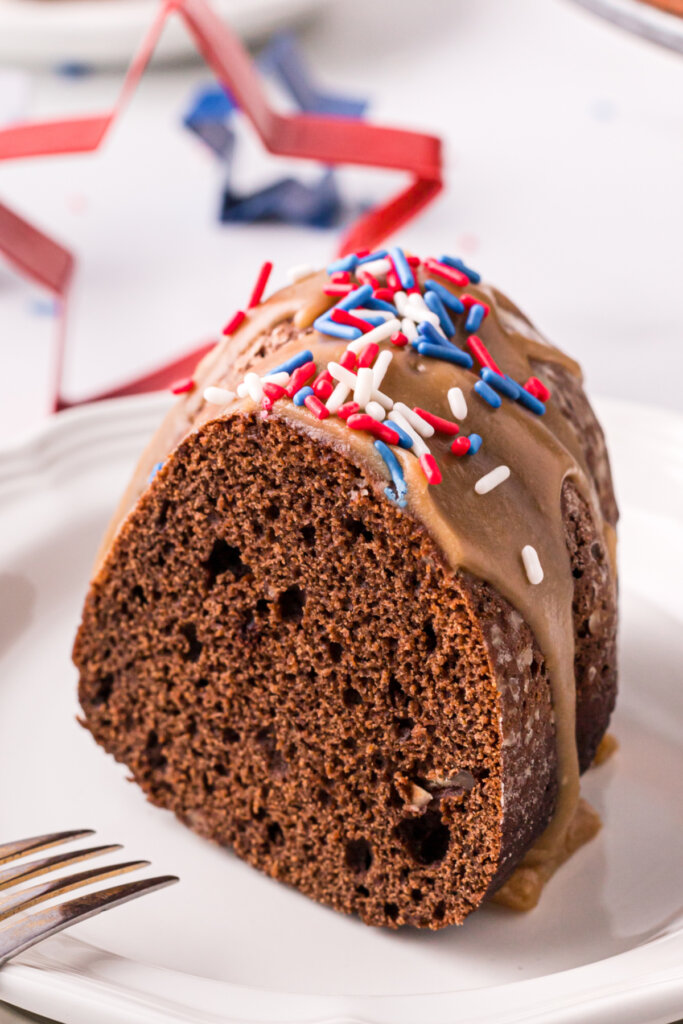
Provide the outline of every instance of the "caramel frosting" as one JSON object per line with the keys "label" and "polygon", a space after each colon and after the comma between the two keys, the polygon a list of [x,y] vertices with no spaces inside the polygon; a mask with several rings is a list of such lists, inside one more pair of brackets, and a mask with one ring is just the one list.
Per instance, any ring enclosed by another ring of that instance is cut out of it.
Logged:
{"label": "caramel frosting", "polygon": [[[421,355],[411,347],[397,348],[385,342],[394,355],[380,389],[393,400],[453,420],[447,394],[453,386],[463,389],[468,414],[459,421],[461,434],[477,433],[484,440],[478,453],[457,458],[448,448],[453,438],[437,432],[427,442],[444,479],[430,486],[413,452],[393,446],[407,485],[407,504],[402,512],[417,519],[435,540],[452,569],[464,569],[495,587],[527,621],[547,662],[552,688],[559,770],[559,788],[554,817],[501,892],[511,905],[528,907],[536,902],[542,884],[575,846],[595,832],[595,819],[580,803],[575,721],[574,637],[572,615],[573,581],[560,506],[563,482],[571,479],[590,507],[610,553],[614,554],[614,530],[601,511],[599,496],[586,459],[586,443],[551,396],[542,416],[505,397],[495,410],[474,391],[479,367],[469,369]],[[247,370],[263,376],[304,349],[310,349],[319,372],[331,361],[338,362],[349,342],[318,332],[312,322],[339,300],[323,292],[330,279],[324,270],[279,291],[248,314],[234,334],[220,341],[196,368],[194,390],[180,397],[147,449],[103,542],[102,559],[123,519],[147,485],[151,469],[170,455],[187,434],[211,420],[253,411],[256,404],[248,397],[219,407],[204,400],[204,390],[209,385],[235,390]],[[489,285],[471,283],[464,288],[438,279],[454,296],[464,291],[491,308],[477,333],[504,374],[523,384],[540,364],[554,364],[580,381],[580,369],[574,361],[547,342],[513,304]],[[351,456],[382,492],[390,482],[387,467],[368,433],[351,429],[336,414],[320,421],[309,409],[284,396],[266,414],[284,421]],[[510,476],[486,494],[476,493],[475,482],[500,465],[509,466]],[[528,544],[536,550],[543,572],[542,582],[532,585],[523,564],[522,551]],[[454,342],[466,349],[460,316]],[[419,279],[436,276],[420,267]]]}

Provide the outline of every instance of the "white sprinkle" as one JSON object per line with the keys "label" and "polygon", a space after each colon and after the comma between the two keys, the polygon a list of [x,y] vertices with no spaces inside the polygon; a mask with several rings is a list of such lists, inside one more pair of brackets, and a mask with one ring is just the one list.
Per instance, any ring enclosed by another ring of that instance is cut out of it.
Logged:
{"label": "white sprinkle", "polygon": [[363,367],[358,369],[356,376],[356,383],[353,396],[353,400],[359,404],[363,409],[371,399],[373,388],[373,372],[371,367]]}
{"label": "white sprinkle", "polygon": [[390,350],[384,349],[379,352],[372,368],[373,372],[373,386],[376,390],[380,388],[387,370],[393,359],[393,355]]}
{"label": "white sprinkle", "polygon": [[447,394],[448,400],[452,414],[457,419],[464,419],[467,415],[467,403],[462,389],[458,387],[454,387],[449,389]]}
{"label": "white sprinkle", "polygon": [[395,314],[387,310],[373,310],[362,307],[358,307],[353,309],[353,314],[363,320],[368,315],[375,317],[383,317],[385,321],[395,316]]}
{"label": "white sprinkle", "polygon": [[521,552],[525,570],[530,583],[533,585],[540,584],[545,576],[537,553],[534,547],[530,545],[525,545]]}
{"label": "white sprinkle", "polygon": [[287,371],[280,371],[266,376],[262,378],[262,383],[273,383],[282,386],[286,385],[289,381],[290,375]]}
{"label": "white sprinkle", "polygon": [[263,391],[262,382],[259,376],[254,372],[248,372],[245,376],[244,382],[248,396],[255,402],[260,402],[263,397]]}
{"label": "white sprinkle", "polygon": [[430,450],[422,438],[413,428],[405,417],[395,408],[389,413],[388,420],[394,422],[406,432],[413,441],[413,447],[409,450],[419,457],[424,454],[430,454]]}
{"label": "white sprinkle", "polygon": [[440,321],[438,315],[429,309],[421,295],[417,293],[411,293],[408,297],[405,309],[405,316],[416,322],[429,321],[434,327],[440,327]]}
{"label": "white sprinkle", "polygon": [[315,273],[315,268],[307,264],[301,264],[290,267],[287,272],[287,278],[290,283],[294,283]]}
{"label": "white sprinkle", "polygon": [[355,374],[346,368],[335,362],[329,362],[327,368],[333,379],[346,385],[348,389],[355,389],[357,382]]}
{"label": "white sprinkle", "polygon": [[364,263],[358,267],[358,272],[366,272],[376,277],[382,276],[389,272],[392,268],[391,262],[387,259],[381,258],[370,262]]}
{"label": "white sprinkle", "polygon": [[344,403],[349,393],[350,389],[346,383],[340,382],[335,388],[326,403],[326,407],[330,413],[336,413],[341,405]]}
{"label": "white sprinkle", "polygon": [[246,384],[243,380],[237,387],[237,395],[241,398],[246,397],[248,392]]}
{"label": "white sprinkle", "polygon": [[372,343],[379,344],[383,341],[387,340],[400,329],[400,321],[394,317],[384,323],[376,327],[348,344],[347,348],[355,354],[359,353],[367,345]]}
{"label": "white sprinkle", "polygon": [[414,430],[418,432],[421,436],[427,438],[433,436],[435,431],[433,426],[426,421],[405,404],[401,402],[396,402],[395,407],[408,421],[412,426]]}
{"label": "white sprinkle", "polygon": [[374,419],[381,422],[385,419],[386,413],[382,405],[375,401],[369,401],[365,407],[365,412]]}
{"label": "white sprinkle", "polygon": [[476,493],[483,495],[489,492],[510,477],[510,471],[509,467],[502,464],[480,478],[475,484],[475,488]]}
{"label": "white sprinkle", "polygon": [[401,328],[403,333],[410,342],[417,338],[417,329],[413,320],[406,317],[403,318]]}
{"label": "white sprinkle", "polygon": [[384,407],[387,411],[393,408],[394,404],[393,400],[388,396],[382,392],[376,389],[373,389],[371,399]]}
{"label": "white sprinkle", "polygon": [[401,317],[407,316],[408,295],[403,291],[398,291],[394,292],[393,301]]}
{"label": "white sprinkle", "polygon": [[203,395],[205,400],[211,404],[220,405],[229,404],[235,397],[235,393],[227,389],[215,386],[209,386],[205,388]]}

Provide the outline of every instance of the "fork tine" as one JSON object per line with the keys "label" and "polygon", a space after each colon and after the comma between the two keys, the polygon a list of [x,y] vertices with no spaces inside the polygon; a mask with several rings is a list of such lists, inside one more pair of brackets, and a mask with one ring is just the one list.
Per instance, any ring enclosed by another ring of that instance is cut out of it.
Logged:
{"label": "fork tine", "polygon": [[64,877],[42,882],[34,886],[0,896],[0,921],[15,914],[22,912],[39,903],[86,885],[126,872],[149,866],[149,861],[139,860],[93,868]]}
{"label": "fork tine", "polygon": [[121,844],[110,844],[59,854],[15,866],[0,872],[0,891],[12,885],[18,884],[61,867],[87,859],[102,854],[121,849]]}
{"label": "fork tine", "polygon": [[106,910],[125,903],[145,894],[165,887],[178,881],[177,876],[160,876],[155,878],[124,884],[74,899],[57,907],[38,911],[0,928],[0,966],[7,960],[42,940],[76,923],[81,922]]}
{"label": "fork tine", "polygon": [[93,829],[81,829],[48,834],[17,841],[0,845],[0,864],[34,853],[55,845],[86,837],[95,834]]}

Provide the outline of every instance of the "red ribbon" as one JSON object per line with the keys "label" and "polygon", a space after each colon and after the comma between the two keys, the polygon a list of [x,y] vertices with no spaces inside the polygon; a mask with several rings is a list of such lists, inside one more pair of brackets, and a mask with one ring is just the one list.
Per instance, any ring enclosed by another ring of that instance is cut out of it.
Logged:
{"label": "red ribbon", "polygon": [[[348,119],[306,114],[284,115],[272,109],[266,99],[257,70],[240,41],[216,15],[204,0],[169,0],[161,6],[129,70],[114,108],[107,113],[74,119],[19,124],[0,129],[0,160],[16,159],[96,150],[137,86],[153,52],[167,17],[177,11],[206,62],[234,97],[268,151],[278,155],[302,158],[328,164],[354,164],[408,171],[412,181],[392,199],[366,213],[352,225],[339,246],[340,255],[363,248],[372,249],[418,214],[442,189],[441,143],[437,137]],[[76,260],[68,250],[0,203],[0,251],[24,274],[53,293],[62,303],[55,370],[53,410],[70,406],[61,393],[62,367],[66,334],[66,306]],[[186,356],[110,392],[91,397],[88,401],[157,389],[190,371],[209,346],[205,345]]]}

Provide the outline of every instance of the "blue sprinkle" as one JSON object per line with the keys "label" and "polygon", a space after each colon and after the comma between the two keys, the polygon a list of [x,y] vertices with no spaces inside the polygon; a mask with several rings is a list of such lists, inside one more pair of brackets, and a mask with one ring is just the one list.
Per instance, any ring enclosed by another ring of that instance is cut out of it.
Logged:
{"label": "blue sprinkle", "polygon": [[336,303],[337,307],[348,311],[358,306],[363,306],[366,300],[372,298],[372,287],[368,284],[359,287],[355,289]]}
{"label": "blue sprinkle", "polygon": [[427,291],[425,295],[425,303],[431,311],[437,314],[442,328],[448,337],[452,337],[455,333],[455,327],[446,310],[444,303],[436,291]]}
{"label": "blue sprinkle", "polygon": [[439,259],[440,262],[455,269],[458,269],[468,277],[471,283],[478,284],[481,280],[481,275],[467,266],[462,259],[451,257],[443,254]]}
{"label": "blue sprinkle", "polygon": [[354,340],[360,337],[363,332],[358,328],[349,325],[337,323],[330,318],[329,314],[324,314],[316,319],[313,326],[321,333],[346,340]]}
{"label": "blue sprinkle", "polygon": [[157,462],[153,467],[148,477],[148,483],[152,482],[156,475],[163,466],[164,462]]}
{"label": "blue sprinkle", "polygon": [[378,313],[364,312],[360,318],[374,326],[380,326],[387,322],[386,318],[378,311]]}
{"label": "blue sprinkle", "polygon": [[413,445],[413,440],[402,428],[391,419],[386,422],[399,436],[399,445],[401,448],[410,449]]}
{"label": "blue sprinkle", "polygon": [[378,299],[374,297],[372,297],[365,300],[363,304],[367,308],[378,310],[383,310],[392,313],[394,317],[398,317],[398,312],[395,306],[383,300]]}
{"label": "blue sprinkle", "polygon": [[480,375],[483,381],[505,396],[514,400],[518,400],[520,387],[515,381],[506,376],[501,376],[489,368],[482,368]]}
{"label": "blue sprinkle", "polygon": [[523,388],[520,386],[517,401],[526,408],[538,415],[543,415],[546,410],[545,404],[540,401]]}
{"label": "blue sprinkle", "polygon": [[439,282],[432,279],[426,279],[424,288],[426,292],[433,292],[437,294],[445,305],[457,314],[464,312],[465,307],[458,297],[454,295],[444,286]]}
{"label": "blue sprinkle", "polygon": [[482,380],[478,380],[474,385],[474,389],[488,404],[494,408],[498,408],[502,405],[502,400],[495,390]]}
{"label": "blue sprinkle", "polygon": [[269,371],[269,374],[284,372],[292,373],[296,369],[305,363],[313,360],[313,353],[309,350],[304,350],[287,361],[277,366],[273,369]]}
{"label": "blue sprinkle", "polygon": [[465,330],[470,333],[475,332],[480,327],[485,315],[485,310],[483,306],[475,302],[470,308],[465,323]]}
{"label": "blue sprinkle", "polygon": [[387,249],[380,249],[370,253],[366,256],[361,257],[357,257],[359,265],[381,259],[387,256]]}
{"label": "blue sprinkle", "polygon": [[294,394],[293,399],[294,404],[298,406],[303,406],[306,398],[307,397],[314,394],[313,390],[310,386],[306,386],[301,388]]}
{"label": "blue sprinkle", "polygon": [[399,279],[404,289],[414,288],[415,282],[414,276],[403,251],[400,247],[390,247],[389,254],[393,261]]}
{"label": "blue sprinkle", "polygon": [[470,356],[456,347],[447,342],[445,344],[437,345],[422,341],[418,341],[416,348],[419,353],[427,357],[443,360],[467,368],[471,368],[473,364]]}
{"label": "blue sprinkle", "polygon": [[381,456],[390,472],[395,491],[389,487],[385,488],[385,494],[390,500],[394,501],[401,507],[405,507],[406,501],[407,488],[401,467],[395,455],[391,450],[384,442],[378,440],[373,443],[375,448]]}
{"label": "blue sprinkle", "polygon": [[481,436],[475,433],[469,434],[470,447],[468,453],[470,455],[476,454],[481,447],[483,442]]}
{"label": "blue sprinkle", "polygon": [[354,271],[358,263],[358,259],[355,255],[351,254],[330,263],[326,268],[328,274],[330,275],[336,272],[345,271]]}

